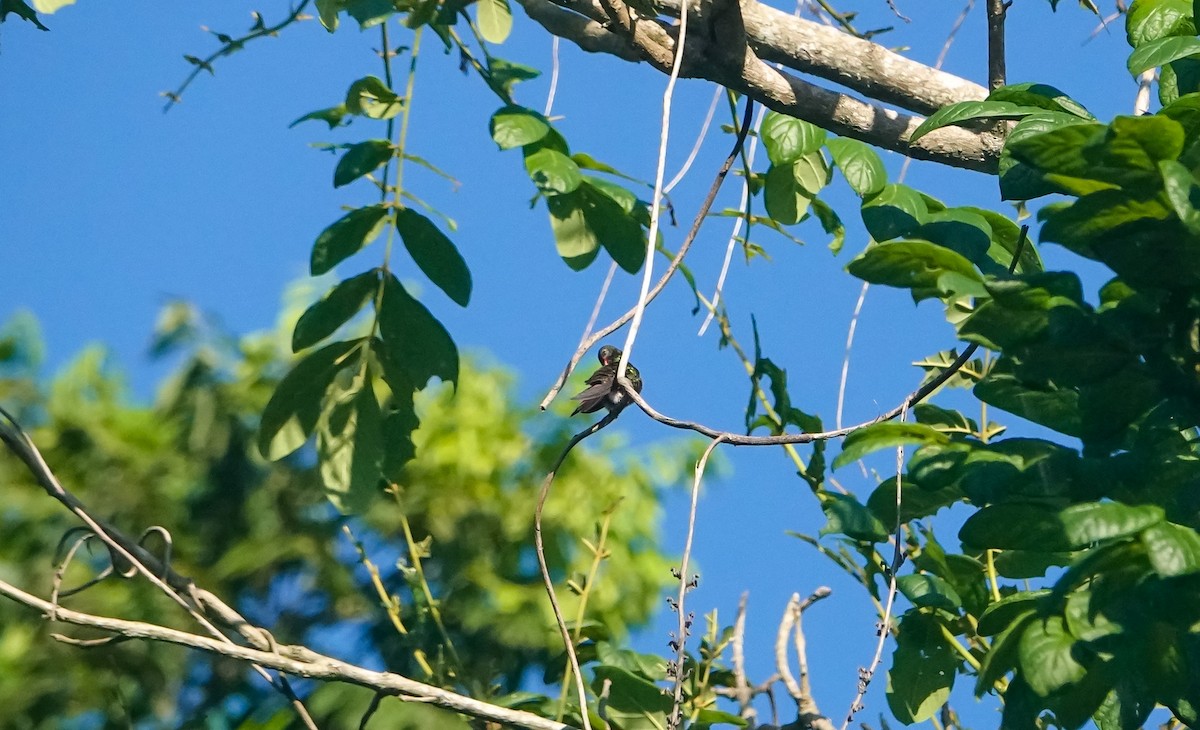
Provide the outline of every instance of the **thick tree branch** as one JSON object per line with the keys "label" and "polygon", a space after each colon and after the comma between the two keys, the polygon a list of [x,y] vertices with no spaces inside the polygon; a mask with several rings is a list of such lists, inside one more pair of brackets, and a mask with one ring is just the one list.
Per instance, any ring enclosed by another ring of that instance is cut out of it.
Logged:
{"label": "thick tree branch", "polygon": [[[937,130],[911,145],[906,140],[923,119],[816,85],[768,64],[772,61],[837,82],[881,101],[927,113],[947,103],[986,97],[985,88],[902,57],[874,44],[752,2],[740,5],[730,0],[706,3],[698,12],[697,30],[690,32],[682,75],[711,80],[750,97],[779,112],[808,121],[837,133],[915,158],[994,174],[1002,139],[993,132],[949,127]],[[568,12],[546,0],[519,0],[526,12],[550,32],[577,43],[583,50],[611,53],[627,60],[637,56],[663,71],[668,70],[674,44],[672,30],[647,19],[632,24],[632,33],[606,30],[607,14],[596,0],[557,0]],[[679,0],[664,0],[665,9],[678,11]],[[568,24],[566,18],[575,14],[577,20]]]}
{"label": "thick tree branch", "polygon": [[407,700],[427,703],[475,717],[533,730],[574,730],[571,726],[543,718],[528,712],[500,707],[419,682],[394,673],[371,671],[298,646],[277,645],[274,651],[264,651],[153,624],[94,615],[60,607],[0,580],[0,594],[40,611],[53,620],[102,630],[126,639],[144,639],[169,643],[205,651],[271,668],[290,675],[319,680],[351,683]]}

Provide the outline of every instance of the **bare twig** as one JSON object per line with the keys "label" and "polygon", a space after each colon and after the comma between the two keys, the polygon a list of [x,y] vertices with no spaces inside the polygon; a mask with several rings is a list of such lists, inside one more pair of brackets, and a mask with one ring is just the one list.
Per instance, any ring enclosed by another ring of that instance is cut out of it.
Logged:
{"label": "bare twig", "polygon": [[735,680],[734,697],[739,706],[739,715],[748,722],[751,727],[755,724],[756,711],[753,709],[751,688],[747,679],[745,667],[744,640],[748,595],[748,591],[743,593],[740,599],[734,626],[734,631],[732,639],[732,661]]}
{"label": "bare twig", "polygon": [[669,194],[684,178],[694,162],[700,150],[710,128],[717,104],[720,98],[726,91],[719,86],[715,86],[713,97],[700,130],[689,154],[684,163],[674,177],[663,188],[663,194]]}
{"label": "bare twig", "polygon": [[1008,8],[1011,4],[1011,0],[987,0],[988,50],[988,80],[989,90],[993,91],[1006,84],[1005,31],[1005,17]]}
{"label": "bare twig", "polygon": [[[895,507],[896,511],[896,518],[893,536],[894,552],[888,571],[888,590],[877,634],[877,640],[874,654],[869,665],[859,670],[859,681],[856,695],[849,709],[840,730],[846,730],[856,713],[863,707],[862,702],[868,687],[882,659],[882,654],[887,638],[891,631],[891,619],[897,593],[897,579],[899,571],[905,559],[905,555],[901,532],[903,523],[902,518],[902,481],[904,445],[900,444],[896,449]],[[901,422],[906,421],[908,410],[906,406],[900,415]]]}
{"label": "bare twig", "polygon": [[[640,292],[622,350],[616,374],[618,378],[624,377],[640,328],[646,307],[653,274],[654,253],[658,238],[661,213],[661,197],[663,190],[674,89],[677,81],[684,56],[688,23],[687,0],[681,0],[680,23],[667,85],[662,99],[662,118],[654,187],[650,213],[650,223],[647,235],[646,248]],[[620,0],[608,0],[615,3]]]}
{"label": "bare twig", "polygon": [[[184,609],[196,622],[218,640],[231,644],[232,640],[201,612],[205,608],[215,610],[221,620],[256,646],[273,647],[274,643],[268,632],[251,625],[235,611],[211,594],[199,591],[190,580],[174,572],[168,563],[159,559],[142,547],[139,540],[133,540],[119,531],[93,517],[80,500],[64,488],[50,469],[39,450],[12,415],[0,407],[0,440],[26,465],[42,488],[75,515],[109,550],[114,567],[119,563],[129,566]],[[283,676],[273,677],[260,664],[252,664],[252,668],[289,700],[306,727],[315,730],[315,724]]]}
{"label": "bare twig", "polygon": [[699,489],[709,458],[717,446],[723,441],[723,437],[718,436],[708,445],[695,467],[691,496],[687,532],[678,577],[680,585],[677,600],[673,606],[678,616],[677,629],[673,647],[676,653],[673,688],[672,692],[673,702],[672,710],[668,718],[668,728],[674,729],[680,727],[683,701],[684,663],[686,648],[686,640],[690,632],[692,616],[686,612],[686,594],[695,583],[688,573],[693,541]]}
{"label": "bare twig", "polygon": [[542,531],[542,515],[545,503],[557,472],[569,453],[579,442],[613,422],[620,411],[607,412],[603,418],[573,436],[561,453],[545,478],[540,489],[535,511],[534,535],[535,549],[544,583],[560,633],[571,669],[574,674],[577,692],[579,696],[580,712],[584,730],[591,730],[590,721],[588,716],[586,691],[573,641],[564,619],[549,571],[545,555]]}
{"label": "bare twig", "polygon": [[[753,111],[753,104],[748,104],[744,113],[743,121],[733,148],[718,171],[707,195],[695,217],[692,226],[675,256],[659,280],[649,292],[646,301],[648,303],[658,296],[679,266],[696,237],[728,172],[741,149],[749,129]],[[559,392],[585,353],[600,340],[618,329],[630,320],[635,312],[631,309],[608,325],[594,333],[581,343],[558,378],[540,404],[540,408],[544,411]]]}
{"label": "bare twig", "polygon": [[143,639],[174,644],[248,662],[292,675],[310,679],[350,683],[410,701],[423,702],[482,719],[532,730],[575,730],[571,727],[527,712],[493,705],[393,673],[368,670],[310,650],[301,646],[277,645],[275,651],[264,651],[154,624],[100,616],[54,606],[49,602],[0,580],[0,594],[42,612],[48,617],[57,612],[57,621],[98,629],[128,639]]}
{"label": "bare twig", "polygon": [[168,100],[163,111],[169,111],[172,106],[180,102],[183,93],[204,69],[213,74],[212,63],[222,57],[227,56],[243,48],[246,43],[262,37],[275,35],[284,28],[300,20],[305,19],[304,11],[312,0],[302,0],[283,21],[273,26],[265,26],[259,13],[253,12],[256,23],[253,29],[246,35],[236,39],[222,34],[217,34],[222,43],[221,48],[204,58],[186,57],[189,62],[193,64],[193,69],[175,91],[161,92]]}

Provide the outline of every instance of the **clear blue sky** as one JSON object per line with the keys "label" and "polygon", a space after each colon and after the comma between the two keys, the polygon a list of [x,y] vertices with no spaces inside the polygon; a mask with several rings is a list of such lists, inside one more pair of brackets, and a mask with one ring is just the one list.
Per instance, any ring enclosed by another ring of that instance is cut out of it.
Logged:
{"label": "clear blue sky", "polygon": [[[10,16],[0,35],[0,322],[20,308],[32,309],[43,323],[52,370],[90,342],[104,342],[130,375],[135,393],[147,398],[164,370],[144,355],[157,311],[170,297],[188,298],[240,333],[273,327],[284,287],[305,276],[309,249],[317,233],[340,215],[339,207],[373,197],[366,184],[332,189],[333,156],[309,148],[310,143],[383,136],[379,127],[364,120],[330,134],[321,123],[287,126],[307,111],[337,104],[351,80],[379,72],[377,32],[360,33],[350,20],[332,37],[311,20],[218,63],[215,78],[203,74],[168,115],[158,92],[176,87],[190,69],[182,54],[207,55],[216,45],[201,25],[235,35],[249,27],[251,6],[241,3],[83,2],[48,18],[49,34]],[[487,134],[487,119],[499,103],[427,35],[414,100],[410,148],[462,181],[458,189],[429,174],[410,173],[407,184],[459,222],[455,239],[475,276],[472,305],[463,311],[430,286],[423,297],[463,347],[485,351],[520,374],[520,395],[536,403],[575,347],[608,265],[602,260],[583,273],[570,272],[556,255],[543,206],[528,209],[533,192],[516,151],[498,152]],[[773,632],[789,595],[829,584],[835,595],[805,616],[815,693],[823,711],[839,722],[855,690],[857,668],[871,658],[875,618],[860,591],[786,530],[815,533],[823,522],[819,507],[780,451],[725,448],[728,477],[708,486],[700,508],[697,552],[703,579],[689,601],[698,615],[716,606],[730,623],[741,591],[751,591],[747,654],[754,677],[770,675]],[[793,401],[832,424],[846,331],[860,284],[841,269],[866,243],[854,198],[839,179],[827,196],[850,228],[845,253],[834,259],[817,224],[798,226],[803,248],[761,230],[757,237],[773,260],[734,263],[726,296],[738,337],[750,347],[750,315],[756,316],[765,353],[788,370]],[[564,41],[556,111],[571,145],[642,179],[652,179],[664,77],[649,68],[585,54]],[[715,330],[698,339],[687,288],[679,281],[651,309],[635,353],[650,402],[667,414],[739,430],[749,390],[740,363],[718,347]],[[1124,68],[1124,31],[1119,23],[1085,44],[1098,21],[1071,2],[1052,15],[1046,2],[1020,2],[1009,11],[1009,80],[1054,83],[1104,119],[1132,110],[1135,85]],[[858,328],[847,397],[846,422],[861,421],[896,404],[920,379],[909,362],[955,344],[935,302],[914,307],[906,294],[873,288]],[[879,40],[932,64],[964,3],[895,0],[914,21],[907,25],[890,16],[883,0],[842,5],[860,12],[858,27],[898,26]],[[954,205],[978,205],[1008,212],[989,177],[917,162],[906,181]],[[711,97],[711,85],[689,80],[678,90],[668,177],[686,157]],[[712,133],[688,180],[672,195],[683,227],[664,231],[668,245],[676,246],[730,140]],[[979,0],[949,53],[946,69],[982,83],[985,79],[984,2]],[[520,16],[512,37],[496,54],[549,71],[550,38]],[[705,291],[714,283],[731,223],[713,219],[688,260]],[[618,424],[636,444],[678,438],[632,410]],[[682,546],[686,498],[682,487],[668,497],[667,543]],[[638,280],[620,273],[601,320],[606,321],[634,301]],[[954,704],[975,726],[992,727],[999,719],[975,705],[961,679]],[[541,110],[549,74],[518,87],[517,101]],[[874,724],[885,709],[883,673],[879,674],[860,719]],[[667,611],[639,641],[646,650],[666,652]],[[864,496],[875,483],[849,467],[836,476]],[[377,260],[374,252],[342,264],[340,274],[355,274]],[[1076,265],[1063,250],[1043,249],[1048,265]],[[258,7],[272,24],[287,11],[283,3]],[[717,207],[736,205],[737,185],[731,181]],[[938,532],[953,544],[954,515]],[[885,154],[894,176],[902,160]]]}

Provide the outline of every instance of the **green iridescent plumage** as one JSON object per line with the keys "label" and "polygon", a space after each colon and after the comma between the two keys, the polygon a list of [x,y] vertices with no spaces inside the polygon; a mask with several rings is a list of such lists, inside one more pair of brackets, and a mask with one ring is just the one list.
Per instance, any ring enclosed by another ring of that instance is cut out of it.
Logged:
{"label": "green iridescent plumage", "polygon": [[[622,353],[618,348],[607,344],[599,350],[598,355],[601,366],[585,381],[588,387],[572,398],[581,402],[571,414],[592,413],[604,408],[615,413],[620,411],[629,403],[629,399],[616,382],[616,376]],[[631,363],[626,366],[626,377],[633,386],[634,390],[640,393],[643,385],[639,372]]]}

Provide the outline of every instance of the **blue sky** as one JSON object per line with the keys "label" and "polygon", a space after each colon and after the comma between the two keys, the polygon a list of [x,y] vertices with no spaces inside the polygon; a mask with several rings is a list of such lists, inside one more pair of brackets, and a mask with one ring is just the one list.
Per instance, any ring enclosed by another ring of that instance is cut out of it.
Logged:
{"label": "blue sky", "polygon": [[[48,18],[49,34],[11,17],[0,29],[0,319],[26,307],[42,321],[51,371],[92,341],[106,343],[141,397],[149,397],[165,366],[147,362],[147,342],[159,307],[173,297],[189,299],[241,333],[273,327],[285,286],[304,277],[312,240],[348,206],[374,198],[367,184],[332,189],[334,157],[309,145],[383,136],[382,125],[362,121],[331,133],[319,122],[287,127],[305,112],[336,104],[354,79],[379,72],[377,32],[360,33],[350,21],[332,36],[311,20],[218,63],[215,78],[203,74],[167,115],[159,92],[176,87],[190,70],[182,54],[207,55],[216,43],[200,26],[236,35],[251,25],[248,4],[135,1],[114,5],[85,0]],[[486,122],[500,103],[426,36],[412,109],[411,149],[457,177],[460,187],[418,170],[406,174],[407,185],[458,221],[454,236],[475,277],[474,297],[465,311],[428,285],[422,297],[463,347],[487,352],[519,373],[520,395],[536,403],[574,349],[608,265],[603,259],[581,274],[570,271],[556,255],[543,206],[528,208],[533,192],[516,151],[497,152]],[[819,508],[780,451],[725,448],[728,478],[708,485],[700,506],[696,557],[702,568],[701,586],[688,599],[698,614],[717,606],[730,623],[741,591],[751,591],[747,654],[754,677],[768,676],[775,627],[789,595],[830,584],[835,594],[806,616],[815,695],[823,711],[839,721],[855,690],[857,668],[871,658],[875,618],[860,591],[786,531],[816,533],[823,521]],[[847,326],[861,285],[841,269],[866,243],[853,196],[839,179],[827,195],[849,228],[845,251],[835,259],[815,222],[796,227],[804,247],[760,230],[756,239],[772,258],[745,263],[735,256],[726,295],[738,338],[751,347],[750,316],[756,317],[765,353],[788,370],[793,401],[832,425]],[[586,54],[565,41],[555,112],[571,145],[642,179],[652,179],[664,77],[648,68]],[[666,414],[739,430],[748,392],[740,362],[718,347],[715,329],[700,339],[687,287],[677,281],[649,311],[635,354],[649,401]],[[1024,2],[1009,10],[1009,80],[1054,83],[1103,119],[1132,110],[1136,86],[1123,67],[1127,49],[1120,23],[1085,44],[1098,20],[1069,2],[1053,15],[1045,2]],[[847,395],[846,423],[861,421],[895,405],[920,379],[909,362],[955,344],[935,302],[914,307],[907,294],[875,288],[869,293],[858,329]],[[881,0],[857,3],[859,28],[898,26],[880,41],[932,64],[963,4],[896,0],[914,22],[897,21]],[[998,198],[994,178],[917,162],[906,181],[954,205],[977,205],[1012,213]],[[672,196],[682,225],[664,230],[668,245],[676,246],[730,142],[727,135],[712,133],[689,177]],[[685,80],[676,97],[668,178],[687,156],[712,95],[710,84]],[[950,51],[945,68],[982,83],[986,74],[983,1],[978,1]],[[722,219],[708,222],[688,261],[704,290],[712,291],[731,223]],[[518,14],[513,36],[496,54],[549,72],[550,38]],[[634,444],[680,438],[631,410],[617,424]],[[607,321],[635,301],[638,279],[619,273],[601,319]],[[682,546],[687,497],[682,487],[668,496],[667,543]],[[548,75],[518,87],[517,101],[540,110],[545,103]],[[988,709],[956,690],[956,708],[979,726],[996,724]],[[878,675],[860,719],[873,723],[885,708],[883,674]],[[643,649],[664,652],[671,615],[638,640]],[[875,485],[850,466],[836,477],[864,497]],[[376,264],[374,248],[338,268],[346,276]],[[1052,247],[1042,251],[1050,267],[1079,265],[1068,253]],[[716,207],[736,206],[737,186],[732,177]],[[287,12],[281,3],[260,7],[270,24]],[[953,543],[954,515],[938,533]],[[902,159],[884,154],[893,177]],[[1022,431],[1015,417],[991,416]],[[716,121],[729,122],[722,104]]]}

